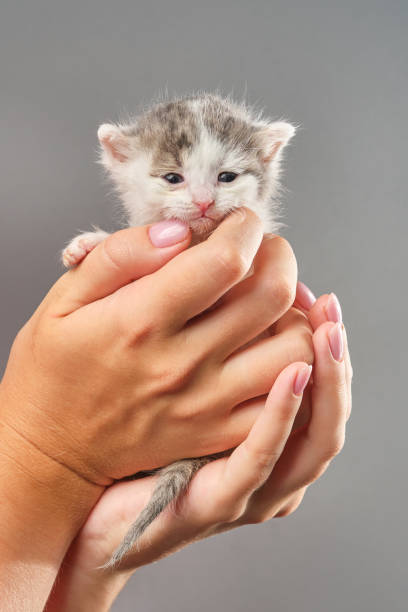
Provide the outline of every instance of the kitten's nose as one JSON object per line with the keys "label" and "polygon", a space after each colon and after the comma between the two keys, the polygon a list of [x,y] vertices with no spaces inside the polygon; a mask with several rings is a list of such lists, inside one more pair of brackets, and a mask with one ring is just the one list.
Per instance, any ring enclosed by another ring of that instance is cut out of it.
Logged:
{"label": "kitten's nose", "polygon": [[214,206],[214,200],[199,201],[195,200],[194,203],[201,211],[204,214],[213,204]]}

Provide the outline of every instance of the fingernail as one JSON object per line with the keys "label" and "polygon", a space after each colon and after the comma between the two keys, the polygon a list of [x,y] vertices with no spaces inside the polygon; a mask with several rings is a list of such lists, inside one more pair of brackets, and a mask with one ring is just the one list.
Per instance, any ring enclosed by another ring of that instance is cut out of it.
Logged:
{"label": "fingernail", "polygon": [[312,366],[311,365],[305,366],[298,372],[293,384],[293,393],[297,396],[301,396],[310,378],[312,370]]}
{"label": "fingernail", "polygon": [[309,311],[316,301],[316,298],[313,293],[305,284],[300,281],[298,281],[297,285],[296,300],[302,308]]}
{"label": "fingernail", "polygon": [[335,323],[342,323],[342,312],[341,307],[339,301],[337,297],[333,292],[329,296],[325,309],[328,320]]}
{"label": "fingernail", "polygon": [[187,225],[179,221],[173,220],[167,220],[165,221],[159,222],[153,225],[149,229],[149,234],[152,244],[157,247],[167,247],[178,243],[186,239],[189,233],[189,229]]}
{"label": "fingernail", "polygon": [[343,336],[342,326],[340,322],[337,322],[332,328],[329,333],[328,336],[331,353],[334,359],[339,362],[342,360],[343,356],[344,349]]}

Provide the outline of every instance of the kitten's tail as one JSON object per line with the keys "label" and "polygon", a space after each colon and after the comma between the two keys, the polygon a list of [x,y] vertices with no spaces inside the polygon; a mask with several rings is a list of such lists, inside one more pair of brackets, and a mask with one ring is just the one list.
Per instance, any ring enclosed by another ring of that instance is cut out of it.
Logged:
{"label": "kitten's tail", "polygon": [[137,541],[149,526],[170,503],[178,497],[186,489],[194,474],[207,463],[215,458],[215,456],[209,456],[207,457],[181,460],[173,463],[159,471],[159,478],[147,505],[142,511],[137,519],[131,526],[119,547],[116,549],[111,558],[102,568],[106,569],[115,567],[131,549]]}

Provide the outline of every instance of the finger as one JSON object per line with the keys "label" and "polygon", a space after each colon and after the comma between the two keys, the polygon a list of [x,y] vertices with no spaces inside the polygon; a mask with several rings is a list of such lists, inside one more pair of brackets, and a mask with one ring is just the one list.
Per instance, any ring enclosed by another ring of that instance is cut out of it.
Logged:
{"label": "finger", "polygon": [[340,323],[328,323],[320,327],[313,336],[313,342],[315,350],[315,366],[312,393],[312,414],[307,431],[307,435],[314,449],[330,458],[339,452],[344,442],[344,433],[347,408],[347,392],[344,357],[344,336],[342,327]]}
{"label": "finger", "polygon": [[111,294],[121,287],[136,279],[156,271],[188,246],[191,238],[190,230],[185,224],[175,221],[165,221],[151,226],[135,227],[122,230],[111,235],[94,249],[77,268],[71,270],[63,275],[56,284],[49,297],[57,297],[57,309],[62,314],[67,314],[84,305],[105,297]]}
{"label": "finger", "polygon": [[311,414],[311,388],[312,378],[309,384],[303,395],[303,398],[301,406],[297,414],[292,431],[299,429],[309,422]]}
{"label": "finger", "polygon": [[203,449],[200,455],[212,454],[216,452],[220,452],[228,448],[234,448],[243,442],[260,414],[264,408],[268,393],[256,397],[245,401],[235,405],[232,411],[227,413],[217,426],[211,430],[209,438],[209,443],[211,447]]}
{"label": "finger", "polygon": [[348,402],[347,410],[346,415],[347,422],[351,414],[352,406],[352,388],[353,369],[351,364],[351,360],[349,351],[347,334],[345,328],[343,329],[344,337],[344,358],[346,374],[346,383]]}
{"label": "finger", "polygon": [[302,282],[298,281],[296,289],[296,295],[294,303],[294,306],[300,309],[305,312],[308,312],[316,302],[316,298],[312,291]]}
{"label": "finger", "polygon": [[280,479],[286,483],[286,487],[289,491],[293,491],[312,482],[323,473],[331,461],[340,451],[344,443],[348,398],[344,357],[344,337],[342,327],[339,323],[324,323],[315,333],[313,337],[315,357],[311,394],[312,398],[312,412],[310,420],[306,427],[295,432],[289,441],[281,462],[277,467],[268,486],[274,487],[273,478]]}
{"label": "finger", "polygon": [[287,311],[292,303],[296,285],[297,267],[293,252],[287,241],[277,236],[273,236],[263,240],[253,263],[253,273],[230,290],[222,299],[222,303],[210,312],[205,313],[186,328],[185,333],[192,344],[199,343],[203,348],[207,347],[223,359],[265,330]]}
{"label": "finger", "polygon": [[274,514],[270,516],[265,518],[266,521],[269,518],[281,518],[286,517],[293,513],[297,509],[301,503],[303,499],[307,489],[307,487],[303,487],[290,496],[280,508],[278,511],[275,510]]}
{"label": "finger", "polygon": [[303,488],[282,498],[281,492],[277,490],[275,498],[271,498],[269,504],[265,504],[261,505],[255,501],[258,497],[263,488],[254,493],[249,500],[244,513],[237,520],[232,522],[222,523],[216,528],[216,533],[221,533],[231,529],[237,527],[247,524],[265,522],[273,518],[279,518],[287,516],[291,514],[298,508],[302,501],[308,487]]}
{"label": "finger", "polygon": [[[212,305],[228,290],[245,276],[250,267],[262,240],[262,226],[258,217],[248,209],[242,208],[232,213],[224,220],[207,240],[193,247],[186,253],[181,254],[177,259],[168,263],[166,267],[156,272],[152,283],[153,299],[160,307],[157,317],[165,317],[165,323],[172,331],[181,329],[188,320]],[[166,309],[162,308],[164,296],[166,301]]]}
{"label": "finger", "polygon": [[281,372],[274,384],[269,394],[264,408],[254,424],[248,436],[233,452],[226,463],[220,485],[222,503],[230,506],[243,501],[256,489],[260,487],[269,476],[282,452],[292,427],[298,409],[300,405],[303,391],[310,377],[312,367],[305,363],[296,363],[290,365]]}
{"label": "finger", "polygon": [[320,296],[312,307],[309,313],[309,319],[315,332],[319,326],[328,321],[342,323],[342,310],[337,296],[333,293]]}
{"label": "finger", "polygon": [[275,326],[275,335],[259,341],[229,357],[225,362],[220,375],[221,379],[220,389],[227,389],[234,405],[245,400],[268,392],[280,371],[289,364],[298,361],[303,361],[312,364],[314,356],[311,328],[307,319],[298,309],[292,308],[281,318]]}

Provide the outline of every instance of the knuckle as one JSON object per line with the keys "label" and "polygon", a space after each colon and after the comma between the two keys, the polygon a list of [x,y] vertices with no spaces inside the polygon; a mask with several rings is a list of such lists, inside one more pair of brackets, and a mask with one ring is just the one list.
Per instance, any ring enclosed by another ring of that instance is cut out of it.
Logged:
{"label": "knuckle", "polygon": [[274,518],[284,518],[290,515],[292,511],[290,508],[283,508],[275,514]]}
{"label": "knuckle", "polygon": [[246,517],[245,522],[247,524],[260,524],[265,522],[269,520],[270,518],[271,517],[267,514],[261,513],[257,512],[259,513],[253,513]]}
{"label": "knuckle", "polygon": [[243,442],[243,447],[254,466],[253,475],[253,484],[261,483],[265,481],[270,474],[273,467],[280,457],[280,453],[276,450],[249,447],[247,442]]}
{"label": "knuckle", "polygon": [[276,513],[274,518],[284,518],[294,513],[300,505],[301,501],[302,500],[299,500],[283,508]]}
{"label": "knuckle", "polygon": [[342,451],[345,442],[345,438],[344,431],[336,433],[332,438],[328,444],[322,449],[321,454],[321,458],[324,463],[329,462]]}
{"label": "knuckle", "polygon": [[211,524],[216,523],[220,524],[227,523],[232,523],[238,521],[243,515],[245,511],[246,507],[246,501],[233,501],[227,499],[223,500],[218,500],[211,513]]}
{"label": "knuckle", "polygon": [[344,373],[339,373],[337,376],[333,375],[330,379],[330,387],[336,395],[340,398],[345,397],[347,390],[347,385]]}
{"label": "knuckle", "polygon": [[312,332],[309,328],[305,327],[302,332],[300,338],[301,342],[299,359],[309,364],[313,364],[315,355],[314,352],[313,340],[313,336]]}
{"label": "knuckle", "polygon": [[343,432],[342,433],[338,435],[336,439],[334,441],[332,447],[332,455],[333,457],[337,456],[341,452],[344,447],[345,441],[345,436]]}
{"label": "knuckle", "polygon": [[273,282],[269,283],[268,292],[270,297],[282,312],[286,312],[294,302],[296,293],[296,284],[291,279],[286,276],[283,276],[279,278],[275,278]]}
{"label": "knuckle", "polygon": [[319,479],[325,472],[329,466],[331,461],[332,457],[329,459],[325,459],[320,462],[318,466],[311,470],[309,474],[301,480],[300,484],[303,486],[307,486],[313,483]]}
{"label": "knuckle", "polygon": [[244,513],[246,504],[236,504],[231,508],[229,510],[227,514],[227,516],[224,520],[224,522],[231,523],[237,521],[241,518]]}
{"label": "knuckle", "polygon": [[303,361],[311,365],[314,361],[315,355],[313,343],[313,335],[312,331],[304,321],[301,321],[299,325],[298,324],[291,330],[290,341],[288,344],[289,356],[291,362],[298,361]]}
{"label": "knuckle", "polygon": [[223,273],[226,277],[232,281],[238,280],[244,276],[247,271],[249,264],[241,251],[232,245],[230,245],[218,250],[214,254],[217,264],[215,267]]}
{"label": "knuckle", "polygon": [[334,406],[345,406],[347,400],[348,394],[348,390],[346,381],[344,376],[340,371],[339,373],[335,368],[321,375],[321,386],[329,390],[330,390],[331,401],[332,401]]}
{"label": "knuckle", "polygon": [[279,252],[280,257],[290,261],[292,263],[296,263],[296,259],[292,248],[290,244],[284,237],[277,235],[273,235],[273,243],[275,247]]}

